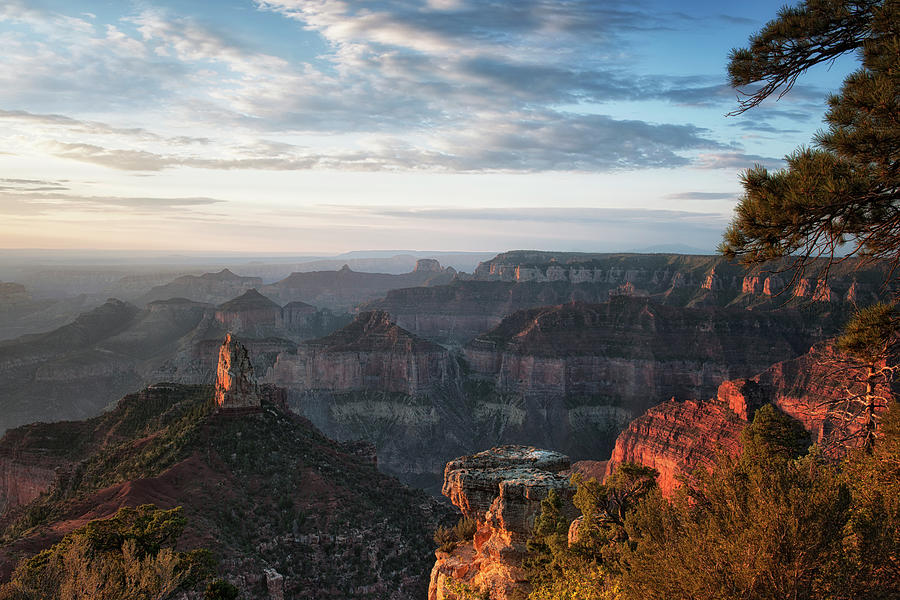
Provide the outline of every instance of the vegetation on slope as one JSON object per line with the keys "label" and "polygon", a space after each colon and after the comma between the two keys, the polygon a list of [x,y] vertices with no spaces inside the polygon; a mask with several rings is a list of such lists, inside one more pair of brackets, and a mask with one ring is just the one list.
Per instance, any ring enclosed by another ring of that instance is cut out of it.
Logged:
{"label": "vegetation on slope", "polygon": [[799,425],[770,405],[760,409],[742,436],[744,451],[738,458],[723,455],[711,472],[701,470],[689,477],[671,500],[664,499],[652,483],[653,474],[644,467],[624,465],[603,486],[595,481],[580,481],[576,504],[583,514],[573,544],[567,543],[565,524],[552,496],[546,500],[529,546],[528,573],[534,588],[531,598],[543,600],[639,599],[824,598],[896,598],[900,592],[900,408],[895,403],[882,422],[881,432],[870,452],[860,448],[839,464],[826,460]]}
{"label": "vegetation on slope", "polygon": [[187,552],[175,551],[174,546],[186,526],[181,508],[160,510],[149,504],[135,508],[123,507],[111,518],[93,521],[69,534],[58,543],[30,558],[22,561],[13,574],[10,581],[0,586],[0,600],[117,600],[125,598],[136,600],[167,599],[180,590],[194,590],[206,588],[209,596],[218,590],[220,599],[225,597],[230,586],[234,598],[237,590],[222,581],[208,581],[214,573],[215,562],[208,550],[196,549]]}

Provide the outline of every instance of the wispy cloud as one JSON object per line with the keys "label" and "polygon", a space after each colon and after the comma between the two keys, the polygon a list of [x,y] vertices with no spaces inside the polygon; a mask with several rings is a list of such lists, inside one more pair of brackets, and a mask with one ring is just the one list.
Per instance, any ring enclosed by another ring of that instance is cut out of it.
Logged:
{"label": "wispy cloud", "polygon": [[21,216],[25,215],[62,214],[73,212],[102,212],[115,211],[139,214],[184,214],[185,209],[204,207],[223,203],[223,200],[201,197],[140,197],[118,196],[97,196],[81,194],[72,191],[68,181],[39,180],[6,178],[0,180],[0,214]]}

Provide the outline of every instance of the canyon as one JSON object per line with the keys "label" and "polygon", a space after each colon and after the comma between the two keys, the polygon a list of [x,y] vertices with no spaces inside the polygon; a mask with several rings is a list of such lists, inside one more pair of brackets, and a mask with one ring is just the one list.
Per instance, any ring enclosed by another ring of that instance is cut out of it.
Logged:
{"label": "canyon", "polygon": [[713,396],[721,383],[734,377],[749,377],[777,360],[797,357],[824,334],[821,320],[804,317],[795,311],[748,311],[734,308],[657,306],[643,298],[617,297],[604,304],[577,303],[519,311],[461,348],[440,346],[405,330],[385,311],[362,312],[352,324],[323,338],[304,341],[295,349],[279,353],[261,380],[287,389],[289,405],[331,437],[342,440],[364,439],[376,445],[380,468],[414,485],[436,492],[446,461],[459,455],[500,444],[529,443],[568,454],[578,460],[609,456],[619,432],[647,409],[671,397],[681,401]]}
{"label": "canyon", "polygon": [[[65,520],[6,549],[12,554],[53,539],[53,535],[130,502],[150,498],[172,507],[184,488],[199,523],[228,537],[251,535],[226,514],[202,515],[201,501],[221,492],[202,483],[239,478],[253,500],[239,501],[250,514],[256,501],[268,512],[252,553],[235,542],[223,550],[229,572],[251,574],[237,581],[242,590],[276,589],[303,597],[314,576],[276,558],[285,554],[307,557],[352,593],[379,593],[391,587],[425,595],[424,579],[412,574],[433,565],[426,559],[412,561],[410,552],[423,552],[427,529],[446,522],[448,511],[390,478],[446,497],[477,525],[474,537],[436,555],[428,598],[449,599],[471,590],[488,590],[491,598],[513,598],[524,589],[523,548],[544,497],[553,488],[571,513],[571,472],[606,477],[625,461],[657,468],[662,493],[671,495],[687,472],[712,465],[719,453],[737,454],[742,430],[766,401],[800,421],[825,451],[862,427],[819,403],[841,398],[843,383],[831,377],[837,357],[827,341],[847,318],[853,303],[877,299],[871,280],[879,271],[837,271],[827,285],[806,277],[739,276],[715,257],[605,255],[592,257],[520,252],[497,256],[469,276],[421,259],[413,273],[421,287],[388,290],[381,301],[370,298],[388,280],[344,269],[325,277],[315,271],[282,286],[228,273],[183,277],[161,295],[183,290],[207,300],[174,297],[149,300],[144,307],[112,299],[56,330],[0,343],[0,394],[5,408],[0,426],[10,428],[0,445],[0,525],[15,528],[50,505]],[[303,492],[293,501],[329,517],[313,526],[298,517],[275,516],[288,488],[267,490],[262,473],[281,486],[283,473],[297,473],[292,461],[302,461]],[[338,549],[344,560],[369,543],[378,549],[365,560],[380,560],[376,579],[365,579],[359,566],[346,577],[323,563]],[[214,440],[206,459],[168,435],[197,426]],[[403,507],[382,505],[347,477],[393,490],[405,498]],[[365,526],[335,528],[332,518],[345,519],[338,498],[363,507]],[[316,298],[337,304],[364,297],[355,318],[310,304],[301,298]],[[29,302],[27,288],[3,285],[8,306]],[[414,525],[392,520],[394,508],[416,514]],[[406,540],[398,546],[374,541],[381,536]],[[274,455],[278,473],[257,452]],[[29,424],[50,418],[91,420]],[[168,438],[179,450],[174,454],[160,445]],[[0,572],[12,565],[0,555]],[[192,536],[214,543],[198,529]],[[188,412],[204,425],[189,424]]]}

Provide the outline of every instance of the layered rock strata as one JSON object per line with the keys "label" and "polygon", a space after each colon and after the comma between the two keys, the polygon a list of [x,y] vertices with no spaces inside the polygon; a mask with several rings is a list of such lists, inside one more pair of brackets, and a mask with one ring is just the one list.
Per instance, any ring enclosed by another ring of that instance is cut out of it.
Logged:
{"label": "layered rock strata", "polygon": [[603,456],[611,450],[614,438],[630,420],[669,397],[684,400],[712,397],[722,382],[735,377],[747,377],[766,368],[775,360],[789,359],[801,353],[817,337],[787,315],[707,308],[678,308],[655,305],[642,299],[618,298],[604,304],[572,304],[521,311],[504,320],[497,328],[464,346],[464,355],[473,379],[481,379],[501,398],[516,398],[522,415],[514,419],[511,410],[505,430],[528,433],[542,444],[581,458]]}
{"label": "layered rock strata", "polygon": [[[457,280],[448,285],[390,290],[384,298],[364,304],[364,310],[384,310],[390,313],[401,327],[423,337],[456,343],[464,343],[500,324],[503,319],[520,310],[572,302],[604,303],[615,297],[649,298],[654,304],[683,307],[722,307],[774,311],[790,307],[799,309],[798,315],[809,327],[824,326],[826,335],[834,335],[844,317],[830,321],[829,313],[847,314],[855,304],[866,305],[886,295],[879,288],[879,270],[837,274],[825,283],[807,279],[793,282],[788,290],[782,276],[775,274],[745,274],[735,266],[719,263],[716,257],[635,256],[632,260],[641,268],[623,269],[607,266],[603,276],[587,276],[582,268],[573,267],[570,275],[556,277],[555,272],[565,270],[559,265],[546,266],[547,278],[489,276],[480,280]],[[667,258],[672,264],[659,261]]]}
{"label": "layered rock strata", "polygon": [[566,517],[573,520],[576,512],[570,501],[575,489],[561,472],[569,468],[570,461],[565,455],[528,446],[511,446],[507,445],[453,460],[446,465],[442,492],[460,509],[463,515],[476,521],[477,529],[473,540],[460,543],[451,552],[437,551],[429,589],[429,600],[461,600],[467,593],[496,600],[505,600],[519,597],[529,589],[522,566],[526,542],[532,531],[535,519],[540,514],[540,503],[553,489],[561,496]]}

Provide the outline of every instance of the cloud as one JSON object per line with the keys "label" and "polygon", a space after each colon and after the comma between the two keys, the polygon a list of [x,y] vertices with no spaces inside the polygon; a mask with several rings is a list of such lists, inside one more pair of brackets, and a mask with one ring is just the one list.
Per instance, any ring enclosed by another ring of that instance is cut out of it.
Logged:
{"label": "cloud", "polygon": [[422,169],[465,172],[512,171],[608,171],[640,168],[679,167],[690,163],[678,152],[699,149],[722,149],[722,145],[707,137],[705,130],[694,126],[658,125],[635,120],[617,120],[603,116],[545,112],[519,115],[487,115],[468,132],[441,132],[430,146],[413,146],[400,139],[378,137],[370,139],[361,150],[323,152],[283,143],[224,149],[233,156],[164,154],[143,150],[110,148],[93,144],[52,141],[44,145],[56,156],[128,171],[156,171],[177,167],[213,169],[307,170],[317,168],[372,171]]}
{"label": "cloud", "polygon": [[141,127],[117,127],[101,122],[77,119],[59,114],[39,114],[21,110],[6,110],[0,109],[0,120],[21,124],[39,125],[58,130],[62,129],[81,134],[132,137],[150,140],[163,140],[171,144],[210,143],[211,139],[204,137],[179,136],[166,138]]}
{"label": "cloud", "polygon": [[[56,156],[126,171],[152,173],[175,168],[285,170],[427,170],[469,172],[610,171],[690,166],[698,152],[736,150],[719,142],[713,132],[692,124],[615,118],[598,112],[604,102],[653,100],[693,106],[724,104],[735,94],[714,76],[636,75],[629,35],[682,27],[691,17],[650,11],[640,2],[619,2],[523,0],[511,3],[444,0],[425,3],[391,0],[356,3],[334,0],[257,0],[258,9],[296,22],[299,36],[319,35],[324,49],[312,59],[289,60],[230,31],[161,9],[142,7],[115,22],[103,23],[27,8],[18,0],[0,16],[31,28],[30,35],[15,31],[0,34],[6,49],[0,89],[0,120],[13,124],[19,137],[6,136],[7,149],[26,147]],[[103,122],[79,115],[114,114]],[[266,145],[261,139],[276,136],[287,141]],[[57,36],[66,40],[65,48],[54,42]],[[713,164],[705,157],[698,166]]]}

